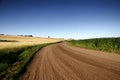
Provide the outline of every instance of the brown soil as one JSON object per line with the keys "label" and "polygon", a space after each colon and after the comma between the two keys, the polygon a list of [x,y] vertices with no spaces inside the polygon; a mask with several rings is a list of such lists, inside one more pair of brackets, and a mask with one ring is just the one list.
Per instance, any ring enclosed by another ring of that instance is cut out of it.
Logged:
{"label": "brown soil", "polygon": [[58,43],[60,44],[56,44],[50,45],[44,48],[37,53],[29,66],[27,70],[20,78],[20,80],[120,80],[120,55],[115,54],[111,53],[104,52],[92,50],[85,49],[69,46],[64,43]]}

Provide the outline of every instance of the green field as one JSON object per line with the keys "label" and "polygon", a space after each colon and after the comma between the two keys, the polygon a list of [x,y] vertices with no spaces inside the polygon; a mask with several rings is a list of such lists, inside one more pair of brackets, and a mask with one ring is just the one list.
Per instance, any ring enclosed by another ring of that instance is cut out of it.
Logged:
{"label": "green field", "polygon": [[94,39],[90,39],[78,40],[72,40],[68,41],[68,44],[71,45],[83,48],[87,48],[94,49],[98,50],[111,52],[120,54],[120,38],[98,38]]}
{"label": "green field", "polygon": [[16,80],[24,70],[29,61],[30,61],[36,52],[43,47],[47,45],[51,44],[53,43],[49,43],[47,44],[43,44],[31,46],[27,46],[12,48],[1,49],[0,52],[0,80]]}

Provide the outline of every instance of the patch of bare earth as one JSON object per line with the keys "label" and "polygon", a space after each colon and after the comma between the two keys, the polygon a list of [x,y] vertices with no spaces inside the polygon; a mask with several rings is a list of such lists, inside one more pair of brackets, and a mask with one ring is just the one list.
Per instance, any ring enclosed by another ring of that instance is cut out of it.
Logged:
{"label": "patch of bare earth", "polygon": [[64,43],[60,43],[58,44],[54,44],[46,47],[41,50],[37,53],[29,66],[27,70],[20,78],[20,80],[120,80],[120,55],[109,53],[98,51],[85,49],[68,46]]}

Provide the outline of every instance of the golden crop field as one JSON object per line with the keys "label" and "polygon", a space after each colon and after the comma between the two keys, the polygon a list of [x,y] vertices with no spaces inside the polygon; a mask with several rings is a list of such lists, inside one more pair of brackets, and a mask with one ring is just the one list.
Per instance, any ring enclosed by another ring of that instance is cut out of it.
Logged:
{"label": "golden crop field", "polygon": [[48,38],[34,37],[30,37],[20,36],[16,36],[4,35],[0,35],[0,49],[14,47],[24,46],[27,45],[33,45],[47,43],[56,42],[64,40],[65,39],[59,38]]}

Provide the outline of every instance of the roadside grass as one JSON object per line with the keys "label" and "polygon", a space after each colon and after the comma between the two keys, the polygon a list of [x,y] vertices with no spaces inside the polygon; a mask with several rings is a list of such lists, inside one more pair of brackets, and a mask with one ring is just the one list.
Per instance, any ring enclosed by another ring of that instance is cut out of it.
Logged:
{"label": "roadside grass", "polygon": [[15,80],[19,77],[21,73],[24,69],[27,64],[35,54],[37,51],[46,46],[50,44],[54,44],[52,43],[46,43],[48,44],[43,44],[31,46],[27,46],[12,48],[1,49],[0,52],[0,80]]}
{"label": "roadside grass", "polygon": [[120,54],[120,38],[95,38],[97,39],[92,39],[78,40],[72,40],[68,41],[69,46],[70,45],[79,47],[84,48],[94,49],[104,51],[116,53]]}

